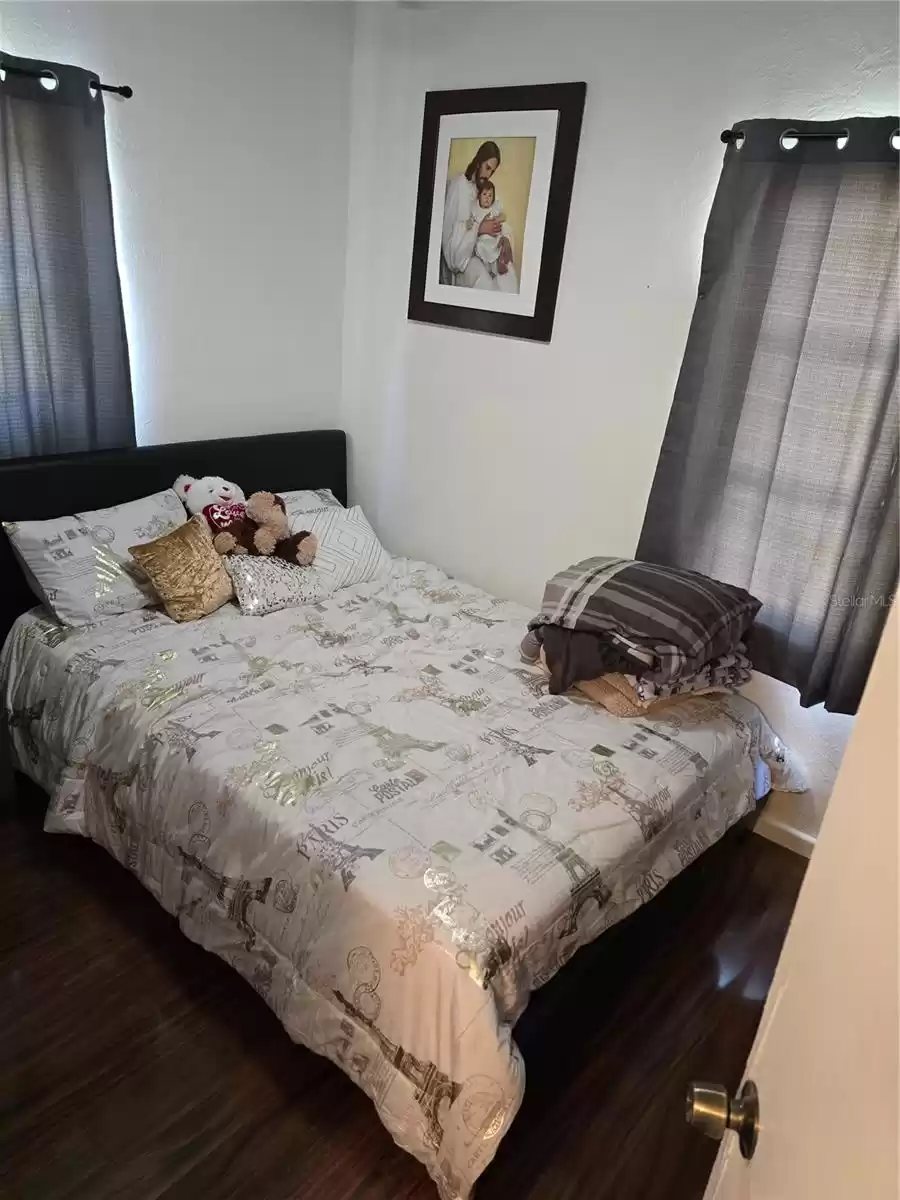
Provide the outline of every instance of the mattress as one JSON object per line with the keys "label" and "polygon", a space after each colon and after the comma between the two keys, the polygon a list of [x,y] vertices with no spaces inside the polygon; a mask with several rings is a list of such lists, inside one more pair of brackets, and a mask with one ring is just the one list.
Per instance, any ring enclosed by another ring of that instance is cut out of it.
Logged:
{"label": "mattress", "polygon": [[758,710],[740,695],[685,699],[657,716],[623,720],[576,699],[548,696],[542,674],[518,660],[518,645],[530,612],[457,582],[428,565],[394,559],[389,579],[340,592],[326,602],[248,618],[232,605],[194,624],[177,625],[158,610],[141,610],[80,630],[66,630],[36,610],[19,618],[3,649],[0,676],[16,765],[50,792],[46,829],[89,835],[137,875],[191,938],[228,961],[268,1002],[294,1040],[332,1059],[368,1094],[395,1140],[425,1164],[444,1200],[463,1199],[492,1158],[520,1103],[526,1076],[511,1032],[530,995],[580,948],[649,899],[753,806],[765,760],[779,746]]}

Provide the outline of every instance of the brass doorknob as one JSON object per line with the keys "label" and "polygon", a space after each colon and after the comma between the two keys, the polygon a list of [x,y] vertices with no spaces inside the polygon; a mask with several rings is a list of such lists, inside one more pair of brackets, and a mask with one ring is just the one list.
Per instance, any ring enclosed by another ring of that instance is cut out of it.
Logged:
{"label": "brass doorknob", "polygon": [[759,1130],[759,1100],[757,1088],[753,1081],[747,1080],[736,1098],[731,1099],[726,1088],[720,1085],[702,1082],[692,1082],[687,1088],[685,1120],[706,1136],[720,1142],[728,1129],[738,1133],[740,1152],[745,1159],[752,1159],[757,1143]]}

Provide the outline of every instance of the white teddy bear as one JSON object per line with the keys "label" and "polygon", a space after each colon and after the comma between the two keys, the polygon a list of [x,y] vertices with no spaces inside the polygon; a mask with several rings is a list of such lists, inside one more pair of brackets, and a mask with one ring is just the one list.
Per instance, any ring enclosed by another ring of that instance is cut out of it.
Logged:
{"label": "white teddy bear", "polygon": [[197,478],[187,475],[180,475],[172,487],[192,515],[201,514],[209,505],[220,505],[244,504],[246,499],[245,494],[239,486],[221,477],[209,476]]}

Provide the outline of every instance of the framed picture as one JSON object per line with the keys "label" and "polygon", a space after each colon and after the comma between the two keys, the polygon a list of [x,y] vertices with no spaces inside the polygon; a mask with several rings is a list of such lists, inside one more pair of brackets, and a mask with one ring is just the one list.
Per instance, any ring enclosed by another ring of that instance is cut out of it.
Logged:
{"label": "framed picture", "polygon": [[426,93],[425,101],[408,312],[409,319],[547,342],[551,338],[586,91],[583,81],[557,84]]}

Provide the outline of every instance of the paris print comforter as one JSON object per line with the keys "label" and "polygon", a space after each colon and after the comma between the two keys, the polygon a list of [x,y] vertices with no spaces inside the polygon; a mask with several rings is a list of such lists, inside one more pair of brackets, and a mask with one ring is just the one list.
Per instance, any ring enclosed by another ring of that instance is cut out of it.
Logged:
{"label": "paris print comforter", "polygon": [[254,619],[231,605],[195,624],[177,625],[156,609],[124,615],[85,630],[67,631],[36,611],[19,619],[4,648],[0,672],[15,762],[51,794],[46,828],[89,835],[135,873],[191,938],[230,962],[269,1003],[293,1039],[333,1060],[367,1093],[394,1139],[425,1164],[444,1200],[467,1197],[516,1114],[526,1081],[512,1030],[530,995],[577,950],[651,897],[752,807],[766,759],[781,749],[757,709],[739,695],[687,699],[654,718],[620,720],[585,702],[549,696],[541,673],[520,663],[517,648],[530,612],[452,580],[434,567],[395,559],[389,579],[340,592],[324,602]]}

